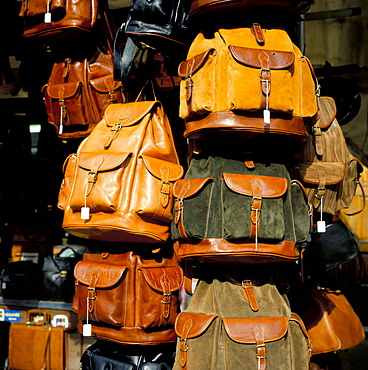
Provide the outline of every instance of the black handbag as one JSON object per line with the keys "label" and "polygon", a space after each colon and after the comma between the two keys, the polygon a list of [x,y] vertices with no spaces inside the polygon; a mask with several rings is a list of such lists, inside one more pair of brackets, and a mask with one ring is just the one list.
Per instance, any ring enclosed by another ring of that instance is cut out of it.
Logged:
{"label": "black handbag", "polygon": [[137,346],[123,345],[102,340],[97,340],[94,344],[88,347],[81,356],[80,365],[80,369],[85,370],[99,370],[103,369],[116,370],[171,370],[175,359],[175,349],[172,345],[146,346]]}
{"label": "black handbag", "polygon": [[[78,261],[82,260],[82,255],[69,246],[64,248],[57,254],[53,256],[48,256],[44,258],[42,270],[43,282],[43,299],[48,300],[57,301],[72,302],[74,295],[75,289],[74,268]],[[64,256],[67,251],[72,253],[68,256]]]}
{"label": "black handbag", "polygon": [[127,19],[121,26],[116,34],[114,46],[114,79],[124,81],[130,72],[133,61],[138,50],[146,48],[153,49],[159,53],[178,63],[184,59],[189,46],[189,34],[188,19],[191,0],[133,0],[128,15]]}
{"label": "black handbag", "polygon": [[354,235],[341,219],[331,223],[326,226],[326,232],[320,233],[316,241],[307,246],[305,253],[305,257],[312,263],[316,263],[328,270],[338,266],[355,258],[359,255],[360,251],[358,243]]}
{"label": "black handbag", "polygon": [[32,261],[28,260],[21,261],[12,262],[3,268],[1,275],[2,282],[1,283],[1,294],[4,299],[17,299],[21,300],[28,299],[39,299],[40,297],[39,288],[41,284],[41,275],[40,266]]}

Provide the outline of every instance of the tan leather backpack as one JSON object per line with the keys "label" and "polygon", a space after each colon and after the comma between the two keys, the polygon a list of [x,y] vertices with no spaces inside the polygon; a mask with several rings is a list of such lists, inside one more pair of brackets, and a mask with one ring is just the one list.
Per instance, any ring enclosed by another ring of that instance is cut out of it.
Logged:
{"label": "tan leather backpack", "polygon": [[142,101],[130,103],[109,105],[106,110],[104,116],[91,133],[80,145],[76,154],[69,155],[64,166],[64,180],[60,191],[58,205],[64,212],[63,228],[69,233],[83,238],[115,242],[163,243],[168,239],[170,223],[172,216],[173,195],[172,186],[183,174],[183,169],[180,165],[174,144],[170,125],[161,103],[157,101]]}
{"label": "tan leather backpack", "polygon": [[319,212],[331,214],[335,214],[335,212],[349,207],[355,194],[359,180],[363,167],[359,160],[353,157],[349,151],[341,128],[336,118],[336,106],[332,97],[319,97],[319,118],[315,125],[311,128],[308,140],[301,148],[300,156],[297,166],[297,175],[302,182],[308,195],[309,203],[313,205],[314,212]]}

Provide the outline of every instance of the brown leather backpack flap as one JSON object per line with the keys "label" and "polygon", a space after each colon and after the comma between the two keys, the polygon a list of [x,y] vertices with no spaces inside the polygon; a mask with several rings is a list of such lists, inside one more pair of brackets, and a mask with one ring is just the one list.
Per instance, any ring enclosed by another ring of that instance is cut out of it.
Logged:
{"label": "brown leather backpack flap", "polygon": [[182,312],[177,315],[175,326],[175,331],[177,335],[181,338],[193,338],[198,336],[204,333],[211,324],[219,315],[209,315],[197,313],[186,312]]}
{"label": "brown leather backpack flap", "polygon": [[73,82],[61,84],[60,85],[56,84],[56,85],[49,84],[44,91],[49,97],[58,101],[63,100],[70,99],[82,93],[83,84],[82,81],[76,81],[78,82]]}
{"label": "brown leather backpack flap", "polygon": [[222,320],[226,332],[231,339],[239,343],[248,344],[256,344],[255,332],[259,327],[263,334],[263,339],[265,343],[278,340],[286,335],[288,328],[288,319],[284,316],[277,317],[269,317],[247,318],[223,318]]}
{"label": "brown leather backpack flap", "polygon": [[185,179],[181,179],[177,181],[174,185],[173,189],[173,193],[174,197],[178,199],[182,199],[191,197],[201,191],[207,183],[212,182],[213,182],[215,178],[209,177],[205,178]]}
{"label": "brown leather backpack flap", "polygon": [[97,157],[93,152],[93,154],[86,152],[81,152],[78,159],[78,166],[88,171],[94,171],[98,172],[107,171],[117,168],[123,164],[132,153],[126,153],[122,152],[121,154],[108,153],[104,155]]}
{"label": "brown leather backpack flap", "polygon": [[122,104],[112,104],[107,107],[104,115],[104,119],[107,127],[112,127],[117,124],[121,125],[125,127],[134,125],[138,122],[153,109],[154,105],[160,105],[160,103],[156,101],[142,101],[137,104],[135,102]]}
{"label": "brown leather backpack flap", "polygon": [[74,274],[76,280],[81,283],[88,286],[94,285],[94,288],[102,289],[106,288],[110,288],[117,284],[121,279],[128,267],[115,265],[110,265],[95,263],[91,262],[79,261],[75,267]]}
{"label": "brown leather backpack flap", "polygon": [[169,294],[178,290],[182,286],[183,282],[183,273],[182,269],[178,266],[167,266],[169,267],[156,268],[158,267],[148,268],[143,268],[139,271],[141,271],[148,285],[153,289],[157,291],[161,292],[165,294]]}
{"label": "brown leather backpack flap", "polygon": [[184,171],[182,167],[178,164],[173,163],[155,158],[143,155],[139,157],[142,158],[146,168],[153,176],[159,179],[166,181],[170,181],[172,182],[180,179],[183,175]]}
{"label": "brown leather backpack flap", "polygon": [[343,179],[345,175],[346,169],[346,165],[341,162],[304,162],[298,164],[298,173],[301,180],[307,183],[315,185],[334,185],[340,183]]}
{"label": "brown leather backpack flap", "polygon": [[121,86],[121,82],[115,81],[113,80],[112,75],[107,75],[109,76],[104,76],[94,79],[90,80],[89,82],[93,89],[100,93],[105,93],[103,94],[111,93],[120,88]]}
{"label": "brown leather backpack flap", "polygon": [[19,15],[20,17],[31,16],[41,15],[46,13],[47,11],[51,12],[56,11],[64,13],[66,12],[66,0],[40,1],[24,0],[26,1],[22,1],[22,4]]}
{"label": "brown leather backpack flap", "polygon": [[318,99],[319,111],[319,118],[316,124],[320,128],[324,128],[322,129],[329,127],[333,121],[336,117],[337,110],[335,102],[333,98],[323,96]]}
{"label": "brown leather backpack flap", "polygon": [[269,198],[274,198],[282,196],[287,190],[288,186],[288,182],[286,178],[274,177],[269,176],[247,175],[235,174],[223,173],[222,176],[226,184],[229,188],[237,193],[248,196],[256,197]]}
{"label": "brown leather backpack flap", "polygon": [[264,68],[261,62],[261,58],[264,57],[267,59],[267,64],[269,69],[285,69],[289,67],[294,63],[295,57],[294,53],[289,51],[277,51],[273,50],[257,49],[245,47],[230,45],[229,49],[234,59],[240,63],[246,66],[257,68]]}
{"label": "brown leather backpack flap", "polygon": [[178,68],[178,76],[184,78],[185,78],[193,74],[203,67],[203,66],[206,62],[207,61],[209,56],[215,52],[215,51],[214,47],[188,60],[181,62]]}

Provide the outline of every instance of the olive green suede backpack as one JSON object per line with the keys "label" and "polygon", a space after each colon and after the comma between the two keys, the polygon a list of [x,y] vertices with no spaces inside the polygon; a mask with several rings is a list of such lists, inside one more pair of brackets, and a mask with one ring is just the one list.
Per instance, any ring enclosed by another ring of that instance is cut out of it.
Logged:
{"label": "olive green suede backpack", "polygon": [[178,314],[175,324],[175,330],[178,337],[176,356],[173,370],[304,370],[308,370],[312,344],[302,321],[299,316],[292,312],[287,298],[284,293],[280,292],[275,283],[275,276],[270,277],[274,264],[260,265],[227,265],[227,267],[216,265],[216,269],[212,269],[212,275],[207,266],[204,280],[200,280],[190,300],[186,310]]}
{"label": "olive green suede backpack", "polygon": [[298,244],[306,241],[310,230],[310,219],[308,201],[303,187],[297,180],[291,180],[286,166],[281,163],[255,162],[248,160],[237,159],[213,155],[192,156],[188,170],[185,176],[174,184],[174,215],[171,225],[171,234],[174,241],[176,251],[180,259],[191,260],[200,260],[208,262],[239,263],[291,262],[299,259]]}

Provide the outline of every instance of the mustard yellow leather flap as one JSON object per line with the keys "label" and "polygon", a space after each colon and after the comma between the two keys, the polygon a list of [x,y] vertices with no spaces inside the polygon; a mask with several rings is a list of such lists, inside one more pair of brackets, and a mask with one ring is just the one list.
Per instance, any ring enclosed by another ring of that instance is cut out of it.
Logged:
{"label": "mustard yellow leather flap", "polygon": [[121,124],[123,126],[130,126],[134,125],[141,120],[144,116],[150,112],[154,105],[158,105],[161,106],[161,103],[157,101],[140,101],[138,105],[136,102],[128,103],[123,103],[111,104],[105,109],[104,119],[107,126],[111,127],[117,124]]}
{"label": "mustard yellow leather flap", "polygon": [[265,198],[273,198],[282,196],[287,191],[288,185],[288,180],[285,178],[267,176],[249,175],[233,174],[227,173],[223,173],[222,176],[227,186],[232,190],[237,193],[248,196],[255,196]]}
{"label": "mustard yellow leather flap", "polygon": [[122,278],[127,267],[123,266],[111,265],[96,263],[91,262],[79,261],[75,267],[74,272],[74,276],[77,281],[85,285],[90,286],[93,281],[94,283],[94,287],[100,289],[105,288],[109,288],[113,286],[119,282]]}
{"label": "mustard yellow leather flap", "polygon": [[78,159],[78,165],[82,168],[86,170],[93,170],[101,172],[102,171],[108,171],[117,168],[123,164],[132,153],[124,153],[124,152],[117,154],[109,153],[103,154],[105,155],[96,156],[95,153],[81,152]]}
{"label": "mustard yellow leather flap", "polygon": [[226,332],[229,337],[236,342],[246,344],[256,344],[255,333],[257,331],[261,331],[264,343],[278,340],[286,335],[288,328],[288,319],[284,316],[280,316],[278,317],[268,317],[246,318],[223,318],[222,321]]}
{"label": "mustard yellow leather flap", "polygon": [[176,318],[175,327],[175,331],[178,336],[182,338],[193,338],[198,336],[204,333],[210,325],[219,315],[209,315],[197,313],[184,312],[180,312]]}

